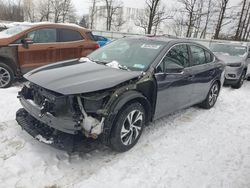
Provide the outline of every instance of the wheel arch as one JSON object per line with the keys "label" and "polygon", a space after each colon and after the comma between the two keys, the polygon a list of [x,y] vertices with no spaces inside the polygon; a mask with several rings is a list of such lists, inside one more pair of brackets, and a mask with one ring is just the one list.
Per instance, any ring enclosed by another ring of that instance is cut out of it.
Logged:
{"label": "wheel arch", "polygon": [[0,63],[6,64],[5,65],[10,67],[12,70],[15,76],[19,75],[18,74],[18,70],[17,72],[18,67],[17,66],[10,58],[5,58],[7,57],[0,56]]}
{"label": "wheel arch", "polygon": [[137,91],[133,90],[132,91],[128,91],[126,92],[122,95],[120,97],[114,105],[113,109],[112,110],[115,115],[117,115],[123,108],[125,106],[131,103],[135,102],[139,102],[144,108],[146,115],[146,120],[147,124],[149,122],[152,115],[151,111],[152,107],[152,106],[147,98],[141,93]]}
{"label": "wheel arch", "polygon": [[144,107],[146,115],[145,114],[146,120],[146,124],[148,124],[150,120],[149,117],[152,116],[151,111],[151,105],[147,98],[141,93],[138,91],[134,90],[130,90],[122,94],[113,104],[110,108],[109,111],[109,116],[106,118],[102,136],[101,139],[104,144],[109,145],[110,141],[110,136],[113,129],[119,113],[125,106],[129,104],[134,102],[138,102]]}

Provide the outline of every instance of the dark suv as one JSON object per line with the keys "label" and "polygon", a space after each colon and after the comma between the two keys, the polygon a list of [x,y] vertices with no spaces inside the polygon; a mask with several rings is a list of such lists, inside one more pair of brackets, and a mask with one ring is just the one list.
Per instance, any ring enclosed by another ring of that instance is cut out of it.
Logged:
{"label": "dark suv", "polygon": [[15,77],[19,77],[31,70],[38,67],[59,61],[68,60],[74,58],[79,58],[87,55],[99,47],[99,46],[94,40],[92,33],[88,30],[76,25],[44,23],[37,23],[33,24],[22,24],[11,27],[1,32],[0,33],[0,88],[5,88],[11,85]]}
{"label": "dark suv", "polygon": [[152,121],[184,108],[197,104],[202,107],[208,109],[215,105],[219,92],[224,80],[224,64],[216,58],[210,50],[198,44],[182,40],[159,38],[143,38],[126,38],[115,41],[92,53],[86,58],[64,62],[42,67],[26,74],[25,78],[30,81],[19,94],[20,101],[24,108],[18,111],[16,117],[18,123],[34,137],[41,141],[62,149],[70,142],[74,148],[73,139],[77,137],[82,141],[86,137],[100,140],[113,149],[120,152],[127,151],[135,145],[140,137],[145,125]]}

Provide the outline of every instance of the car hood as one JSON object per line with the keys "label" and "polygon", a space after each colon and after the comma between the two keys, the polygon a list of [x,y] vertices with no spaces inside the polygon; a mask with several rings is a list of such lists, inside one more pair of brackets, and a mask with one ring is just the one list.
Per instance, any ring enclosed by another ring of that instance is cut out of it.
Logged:
{"label": "car hood", "polygon": [[138,71],[129,71],[112,68],[104,65],[88,61],[81,62],[80,60],[70,60],[49,65],[36,69],[24,75],[25,78],[31,82],[49,90],[51,90],[65,95],[74,94],[86,93],[111,88],[122,83],[131,79],[139,77],[143,73]]}
{"label": "car hood", "polygon": [[234,63],[244,62],[245,60],[245,58],[244,57],[232,56],[226,55],[219,53],[214,53],[218,58],[219,59],[223,61],[227,64]]}

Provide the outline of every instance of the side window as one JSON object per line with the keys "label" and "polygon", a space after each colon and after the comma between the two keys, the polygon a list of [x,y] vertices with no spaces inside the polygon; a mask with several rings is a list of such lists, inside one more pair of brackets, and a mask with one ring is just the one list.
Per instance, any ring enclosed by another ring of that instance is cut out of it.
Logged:
{"label": "side window", "polygon": [[165,66],[166,68],[168,64],[175,64],[179,65],[183,67],[188,67],[189,65],[189,55],[187,45],[180,45],[173,47],[168,53],[164,59]]}
{"label": "side window", "polygon": [[157,73],[165,72],[169,65],[172,66],[170,65],[174,64],[181,67],[188,67],[189,65],[189,56],[188,49],[187,45],[180,45],[173,47],[167,54],[164,58],[160,65],[159,64],[156,70]]}
{"label": "side window", "polygon": [[199,65],[206,64],[205,50],[203,48],[196,46],[190,46],[192,57],[192,61],[193,65]]}
{"label": "side window", "polygon": [[214,58],[214,56],[212,54],[205,50],[206,62],[206,63],[210,63],[213,62]]}
{"label": "side window", "polygon": [[27,38],[31,38],[32,39],[34,43],[52,43],[57,41],[57,38],[56,29],[38,29],[40,30],[36,30],[31,32],[27,34]]}
{"label": "side window", "polygon": [[65,42],[76,41],[83,40],[83,38],[81,34],[77,31],[72,30],[68,29],[59,29],[59,41],[61,42]]}

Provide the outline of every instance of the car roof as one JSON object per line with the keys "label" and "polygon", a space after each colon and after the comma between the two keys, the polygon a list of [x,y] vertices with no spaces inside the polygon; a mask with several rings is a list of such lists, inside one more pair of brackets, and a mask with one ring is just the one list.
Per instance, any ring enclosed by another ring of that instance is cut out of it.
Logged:
{"label": "car roof", "polygon": [[24,26],[30,26],[31,28],[40,27],[44,27],[48,26],[50,27],[52,26],[57,27],[72,29],[85,30],[87,32],[91,31],[87,29],[76,24],[68,23],[60,23],[44,22],[36,22],[32,23],[28,22],[18,22],[13,24],[16,26],[19,26],[17,25]]}
{"label": "car roof", "polygon": [[185,39],[177,38],[178,37],[158,36],[137,36],[135,37],[128,37],[128,38],[137,40],[154,41],[165,42],[166,44],[169,43],[173,44],[184,43],[193,44],[205,47],[206,49],[208,48],[196,42]]}

